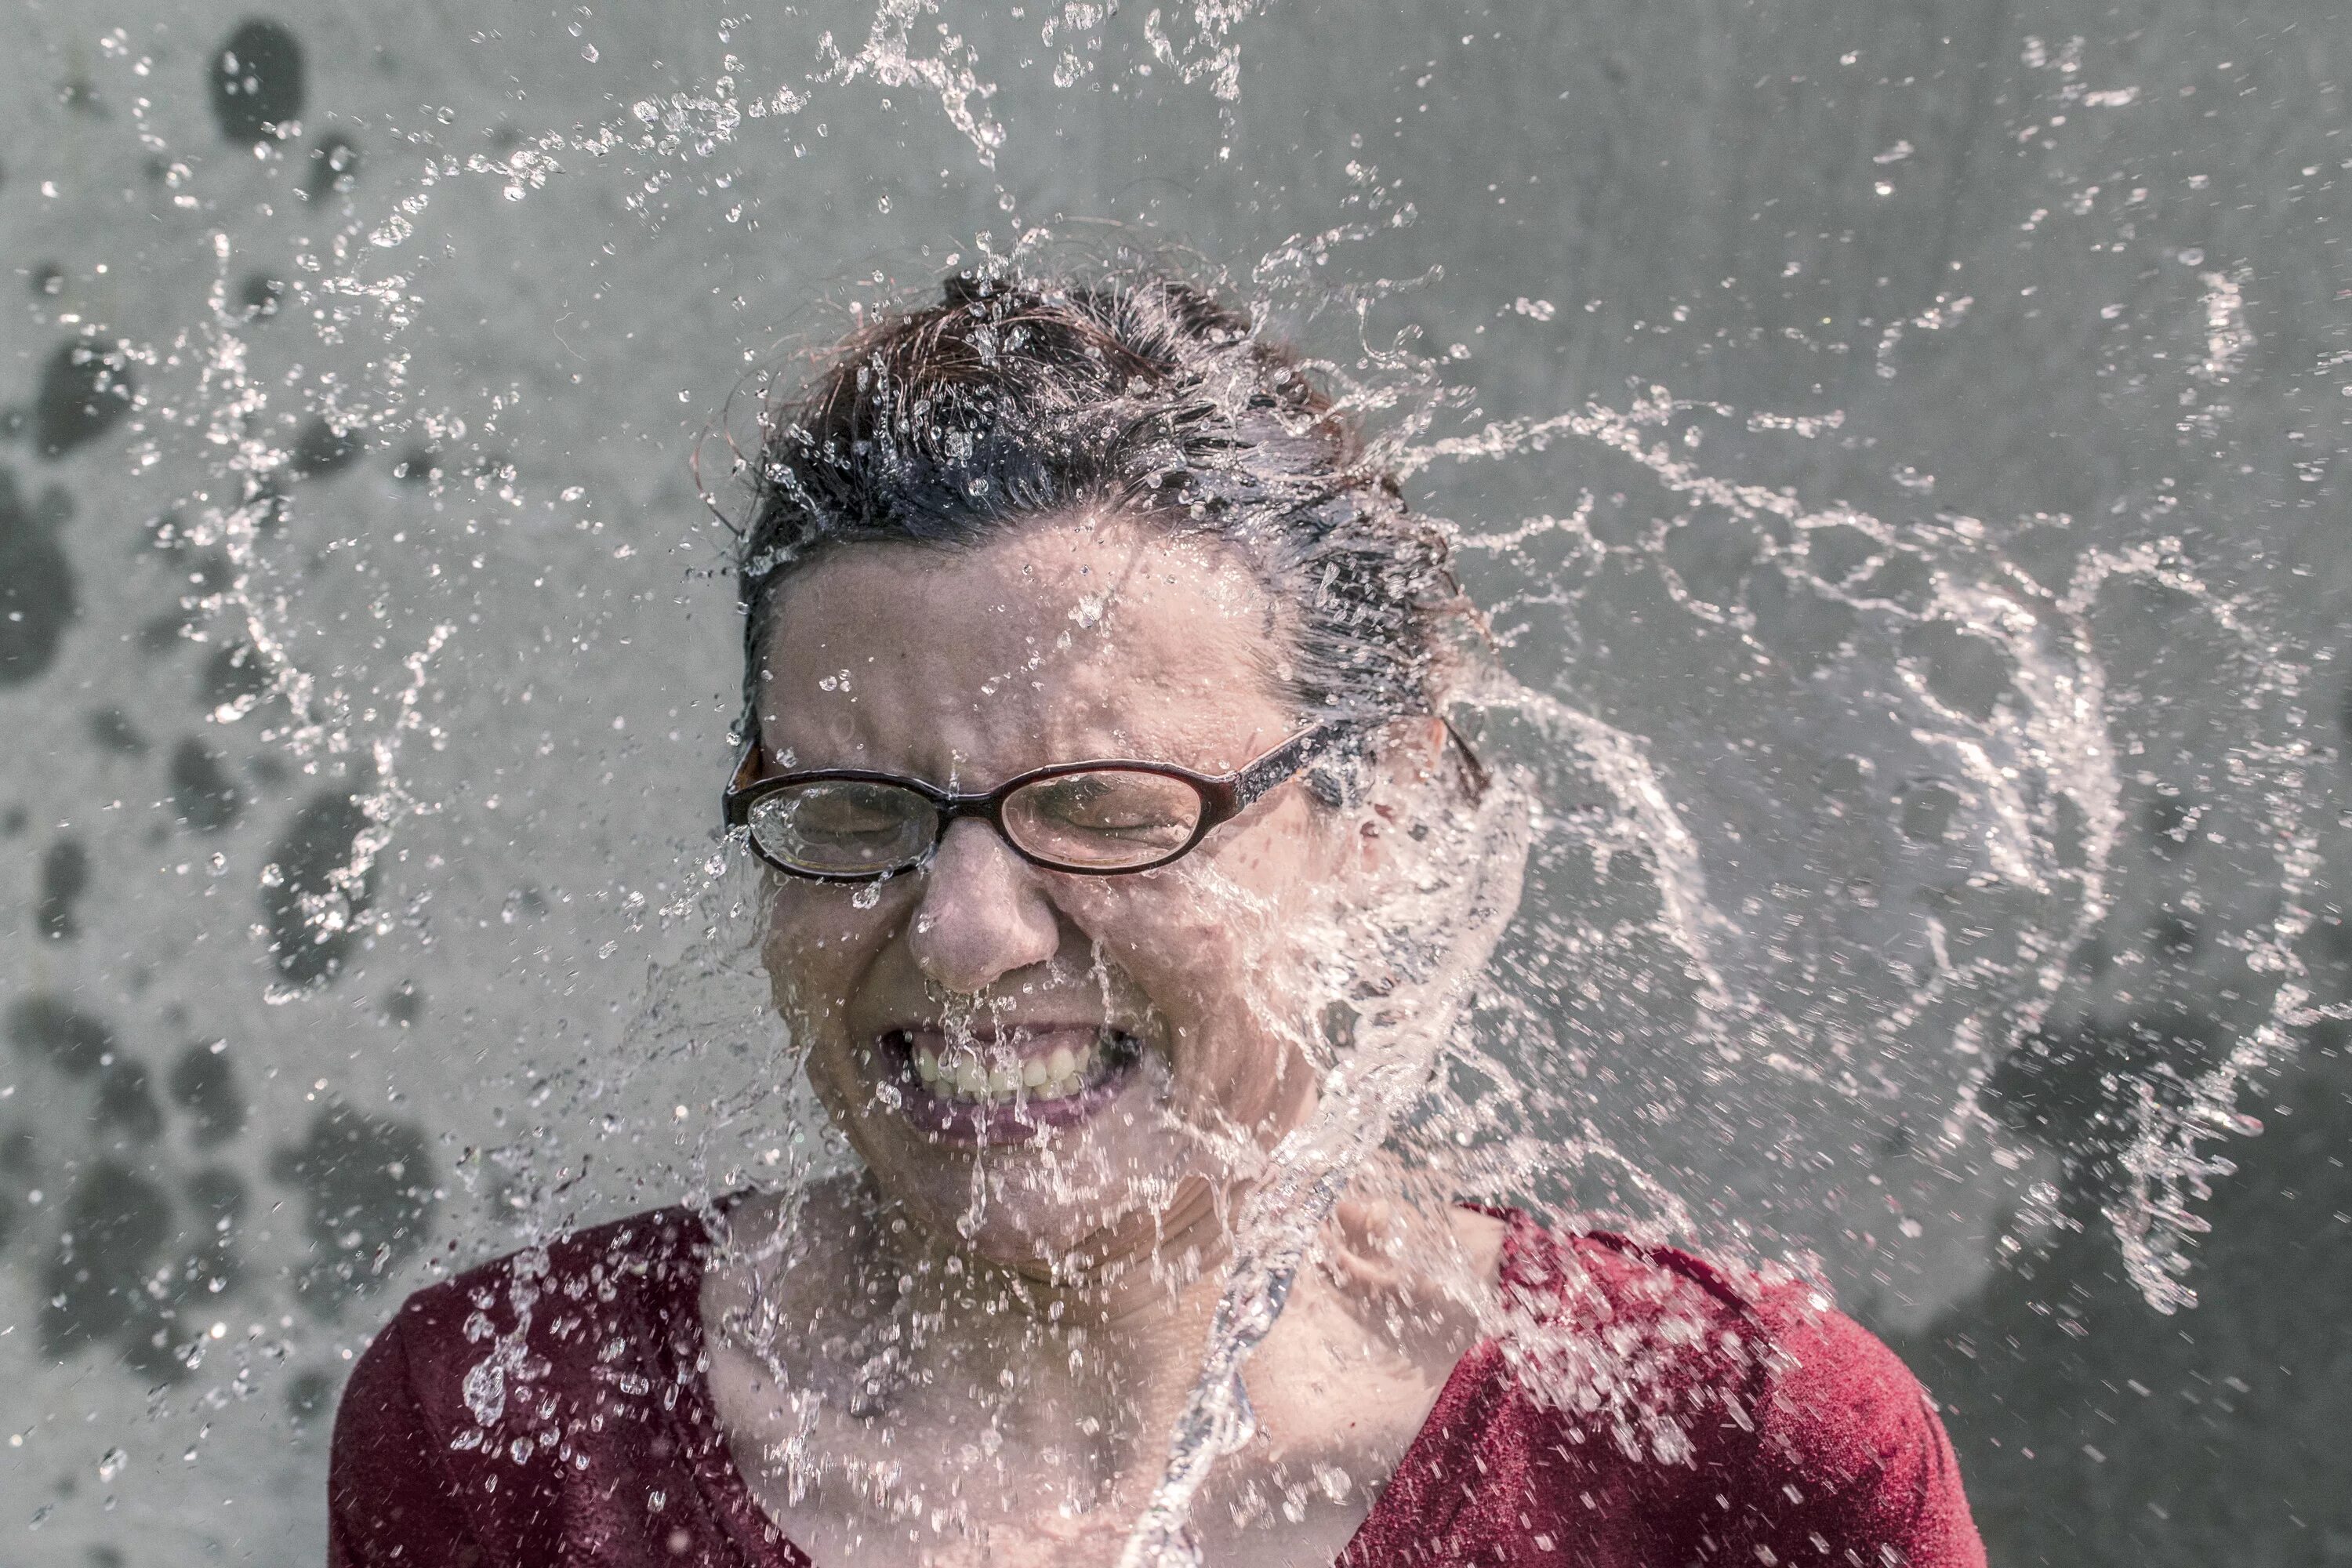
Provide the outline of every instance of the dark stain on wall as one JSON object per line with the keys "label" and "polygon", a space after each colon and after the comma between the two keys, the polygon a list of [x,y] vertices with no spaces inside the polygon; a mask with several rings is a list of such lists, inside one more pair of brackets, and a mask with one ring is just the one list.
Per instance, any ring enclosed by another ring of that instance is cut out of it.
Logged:
{"label": "dark stain on wall", "polygon": [[138,1061],[120,1058],[101,1069],[92,1118],[102,1133],[120,1132],[137,1144],[150,1144],[163,1133],[163,1116],[152,1089],[149,1069]]}
{"label": "dark stain on wall", "polygon": [[299,1373],[289,1381],[285,1395],[285,1407],[289,1419],[298,1435],[328,1423],[331,1419],[339,1381],[327,1372],[314,1368]]}
{"label": "dark stain on wall", "polygon": [[37,918],[44,935],[52,940],[65,940],[79,934],[76,905],[89,887],[90,867],[88,853],[78,839],[68,836],[56,839],[42,857]]}
{"label": "dark stain on wall", "polygon": [[412,981],[403,980],[388,993],[383,1003],[383,1012],[388,1018],[404,1027],[413,1026],[422,1016],[424,1009],[424,996]]}
{"label": "dark stain on wall", "polygon": [[352,465],[364,450],[364,441],[358,431],[339,429],[323,417],[310,419],[299,436],[288,464],[289,470],[298,478],[318,478],[339,473]]}
{"label": "dark stain on wall", "polygon": [[246,1126],[249,1109],[222,1041],[189,1045],[174,1061],[165,1085],[173,1100],[191,1116],[192,1138],[197,1148],[211,1148],[234,1139]]}
{"label": "dark stain on wall", "polygon": [[320,139],[310,153],[310,163],[302,190],[313,202],[331,195],[350,192],[354,186],[361,164],[361,152],[355,143],[340,132],[331,132]]}
{"label": "dark stain on wall", "polygon": [[84,339],[73,339],[58,345],[44,364],[33,407],[36,445],[44,456],[55,458],[100,437],[128,414],[136,390],[127,358],[121,351]]}
{"label": "dark stain on wall", "polygon": [[372,901],[375,868],[355,879],[348,874],[356,838],[370,824],[357,798],[338,790],[320,794],[303,805],[273,852],[271,863],[264,871],[261,903],[277,969],[288,979],[304,986],[329,981],[341,970],[354,941],[353,924]]}
{"label": "dark stain on wall", "polygon": [[2141,1121],[2137,1095],[2146,1089],[2179,1103],[2186,1100],[2189,1080],[2218,1065],[2226,1049],[2221,1031],[2208,1019],[2158,1001],[2128,1019],[2038,1031],[1998,1064],[1981,1092],[1985,1105],[2002,1123],[2059,1152],[2064,1163],[2066,1201],[2070,1213],[2097,1231],[2100,1209],[2126,1178],[2121,1161]]}
{"label": "dark stain on wall", "polygon": [[211,1305],[231,1293],[244,1276],[235,1232],[249,1204],[246,1184],[233,1171],[208,1167],[187,1176],[180,1191],[184,1225],[168,1247],[169,1265],[150,1275],[147,1289],[120,1342],[126,1361],[140,1375],[164,1382],[184,1378],[199,1364]]}
{"label": "dark stain on wall", "polygon": [[27,682],[47,670],[77,607],[75,577],[58,536],[72,508],[64,491],[52,487],[37,504],[26,505],[10,470],[0,468],[0,687]]}
{"label": "dark stain on wall", "polygon": [[301,47],[292,33],[278,22],[257,18],[243,23],[213,58],[210,81],[212,110],[225,138],[235,143],[250,144],[282,135],[302,112],[305,100],[305,69]]}
{"label": "dark stain on wall", "polygon": [[206,661],[200,680],[201,698],[207,710],[226,708],[240,715],[248,712],[270,693],[271,677],[259,653],[248,645],[232,642],[216,649]]}
{"label": "dark stain on wall", "polygon": [[142,1311],[146,1279],[173,1236],[168,1197],[153,1181],[121,1163],[103,1159],[79,1177],[66,1203],[64,1227],[45,1276],[40,1332],[43,1346],[53,1353],[66,1353],[110,1336],[131,1325]]}
{"label": "dark stain on wall", "polygon": [[219,833],[234,824],[242,810],[241,794],[217,757],[197,739],[184,739],[174,751],[170,768],[171,798],[178,821],[199,833]]}
{"label": "dark stain on wall", "polygon": [[264,321],[278,315],[287,286],[282,280],[259,273],[247,276],[240,287],[236,298],[248,320]]}
{"label": "dark stain on wall", "polygon": [[433,1175],[425,1134],[415,1124],[379,1119],[338,1103],[318,1113],[302,1145],[279,1149],[272,1163],[273,1176],[301,1187],[310,1201],[306,1227],[316,1258],[297,1281],[311,1310],[323,1317],[337,1312],[345,1300],[369,1290],[425,1241],[435,1204]]}
{"label": "dark stain on wall", "polygon": [[72,1078],[94,1076],[115,1048],[114,1037],[104,1024],[48,994],[37,994],[21,998],[9,1008],[5,1028],[12,1044],[24,1054],[44,1062]]}
{"label": "dark stain on wall", "polygon": [[135,756],[142,754],[149,749],[146,739],[120,708],[107,707],[92,710],[86,717],[91,739],[100,749],[117,755]]}

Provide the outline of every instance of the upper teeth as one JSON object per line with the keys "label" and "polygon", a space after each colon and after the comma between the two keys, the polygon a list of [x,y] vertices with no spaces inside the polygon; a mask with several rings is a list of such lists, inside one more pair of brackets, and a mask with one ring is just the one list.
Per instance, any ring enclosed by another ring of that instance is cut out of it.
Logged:
{"label": "upper teeth", "polygon": [[960,1100],[979,1103],[1003,1103],[1021,1097],[1043,1100],[1067,1097],[1084,1089],[1099,1062],[1102,1047],[1098,1039],[1081,1053],[1059,1046],[1047,1056],[1016,1058],[1003,1053],[985,1062],[974,1048],[951,1049],[945,1059],[928,1047],[918,1047],[913,1056],[916,1073],[925,1087]]}

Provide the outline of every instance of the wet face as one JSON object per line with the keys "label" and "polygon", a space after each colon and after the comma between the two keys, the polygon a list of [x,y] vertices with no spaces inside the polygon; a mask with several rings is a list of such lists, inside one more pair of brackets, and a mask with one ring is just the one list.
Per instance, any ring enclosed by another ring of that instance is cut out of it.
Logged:
{"label": "wet face", "polygon": [[[1306,976],[1311,935],[1360,856],[1358,830],[1293,780],[1213,833],[1191,856],[1160,870],[1101,878],[1051,871],[1024,863],[985,821],[956,821],[927,866],[863,888],[774,877],[764,957],[779,1008],[803,1044],[811,1081],[888,1197],[936,1236],[1029,1273],[1127,1288],[1151,1279],[1151,1264],[1212,1260],[1236,1172],[1302,1119],[1316,1094]],[[1116,517],[1052,519],[975,549],[940,552],[897,545],[845,547],[781,587],[759,713],[770,772],[836,766],[879,770],[973,792],[1050,763],[1113,758],[1169,762],[1211,774],[1234,771],[1304,727],[1274,682],[1284,630],[1270,596],[1221,545],[1180,540]]]}

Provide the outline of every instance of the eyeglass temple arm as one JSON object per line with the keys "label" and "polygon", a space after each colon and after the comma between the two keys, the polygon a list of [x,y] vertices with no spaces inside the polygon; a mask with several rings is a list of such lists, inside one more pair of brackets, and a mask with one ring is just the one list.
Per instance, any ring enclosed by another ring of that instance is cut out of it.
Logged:
{"label": "eyeglass temple arm", "polygon": [[761,743],[756,735],[745,740],[739,754],[738,762],[723,795],[723,800],[730,805],[748,787],[758,781],[763,760]]}
{"label": "eyeglass temple arm", "polygon": [[1276,786],[1297,773],[1315,754],[1328,747],[1336,737],[1334,726],[1327,723],[1314,726],[1244,767],[1233,777],[1233,809],[1244,810]]}

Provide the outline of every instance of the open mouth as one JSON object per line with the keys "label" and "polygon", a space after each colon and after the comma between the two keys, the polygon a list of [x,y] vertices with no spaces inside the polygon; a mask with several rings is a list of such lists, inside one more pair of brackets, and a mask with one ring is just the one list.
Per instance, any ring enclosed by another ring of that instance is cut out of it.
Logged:
{"label": "open mouth", "polygon": [[1068,1126],[1093,1115],[1114,1100],[1140,1061],[1142,1045],[1131,1033],[1105,1025],[1013,1026],[953,1037],[937,1028],[897,1028],[879,1037],[901,1114],[920,1131],[946,1141],[1002,1142],[1025,1140],[1042,1130]]}

